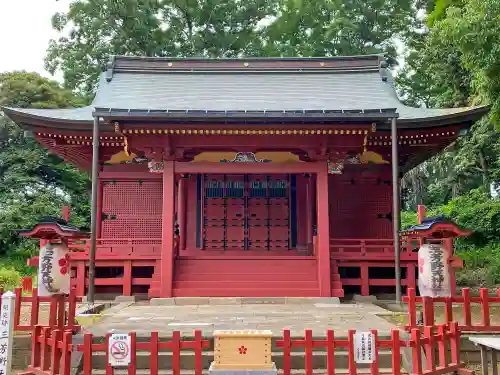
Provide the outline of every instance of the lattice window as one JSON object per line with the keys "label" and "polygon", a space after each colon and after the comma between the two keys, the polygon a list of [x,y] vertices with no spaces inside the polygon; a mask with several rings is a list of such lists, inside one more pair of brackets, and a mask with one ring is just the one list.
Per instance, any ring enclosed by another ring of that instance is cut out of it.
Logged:
{"label": "lattice window", "polygon": [[103,188],[103,205],[102,238],[161,238],[162,224],[162,185],[161,181],[118,181],[104,183]]}

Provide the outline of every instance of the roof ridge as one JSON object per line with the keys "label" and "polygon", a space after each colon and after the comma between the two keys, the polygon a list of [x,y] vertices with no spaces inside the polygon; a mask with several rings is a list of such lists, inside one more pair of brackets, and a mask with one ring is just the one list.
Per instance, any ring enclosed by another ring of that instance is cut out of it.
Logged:
{"label": "roof ridge", "polygon": [[116,72],[142,73],[147,72],[163,73],[176,72],[233,72],[237,71],[246,72],[261,72],[266,71],[273,72],[286,71],[291,72],[314,71],[318,72],[335,71],[342,72],[380,70],[382,78],[387,65],[384,54],[373,54],[369,55],[314,57],[259,57],[237,58],[201,58],[197,57],[185,58],[174,57],[120,56],[112,56],[107,64],[106,79],[109,83]]}

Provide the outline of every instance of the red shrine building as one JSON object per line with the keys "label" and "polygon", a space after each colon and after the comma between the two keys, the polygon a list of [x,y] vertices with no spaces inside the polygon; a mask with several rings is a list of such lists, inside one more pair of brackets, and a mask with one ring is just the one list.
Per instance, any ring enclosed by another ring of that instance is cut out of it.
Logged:
{"label": "red shrine building", "polygon": [[[416,287],[417,245],[408,238],[399,239],[399,210],[394,211],[399,201],[399,179],[406,171],[444,149],[487,111],[485,107],[444,109],[410,108],[399,101],[382,55],[348,57],[304,58],[195,59],[128,57],[113,57],[102,74],[92,105],[82,108],[58,109],[26,109],[4,108],[5,113],[50,151],[89,174],[95,158],[96,193],[95,207],[95,284],[97,292],[130,295],[147,294],[151,297],[193,296],[274,296],[334,297],[352,293],[365,295],[393,291],[396,285],[395,262],[400,262],[401,285]],[[71,242],[72,281],[81,296],[86,293],[91,239]]]}

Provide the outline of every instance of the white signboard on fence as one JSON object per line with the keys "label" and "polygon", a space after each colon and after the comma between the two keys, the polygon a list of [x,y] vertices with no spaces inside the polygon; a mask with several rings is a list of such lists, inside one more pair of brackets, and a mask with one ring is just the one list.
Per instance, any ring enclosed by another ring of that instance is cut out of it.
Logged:
{"label": "white signboard on fence", "polygon": [[0,375],[7,375],[11,373],[12,359],[14,318],[15,302],[15,294],[9,291],[2,295],[2,300],[0,314]]}
{"label": "white signboard on fence", "polygon": [[375,356],[375,343],[373,334],[370,332],[356,332],[354,339],[355,362],[361,364],[370,364],[374,362]]}
{"label": "white signboard on fence", "polygon": [[126,367],[130,364],[131,360],[131,336],[127,333],[122,333],[120,334],[116,333],[111,335],[109,339],[108,350],[108,361],[110,366],[115,367]]}

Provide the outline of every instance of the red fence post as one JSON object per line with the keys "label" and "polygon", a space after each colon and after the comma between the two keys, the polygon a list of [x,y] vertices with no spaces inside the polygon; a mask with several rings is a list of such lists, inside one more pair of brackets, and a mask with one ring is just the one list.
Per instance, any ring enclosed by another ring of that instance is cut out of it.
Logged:
{"label": "red fence post", "polygon": [[39,313],[40,301],[38,295],[38,289],[34,287],[33,292],[30,300],[31,302],[31,308],[30,325],[33,326],[38,324],[39,318]]}
{"label": "red fence post", "polygon": [[463,307],[464,322],[464,326],[468,329],[472,327],[471,316],[471,308],[470,293],[470,289],[468,288],[463,288],[462,290],[463,304],[462,309]]}
{"label": "red fence post", "polygon": [[417,318],[416,297],[416,292],[414,288],[408,288],[407,295],[408,293],[408,314],[409,324],[410,328],[415,328],[417,325]]}
{"label": "red fence post", "polygon": [[349,375],[356,375],[357,371],[354,354],[354,338],[355,330],[348,330],[348,371]]}
{"label": "red fence post", "polygon": [[392,370],[394,375],[400,375],[401,365],[401,344],[400,339],[399,330],[393,329],[391,333],[392,347]]}
{"label": "red fence post", "polygon": [[175,375],[180,375],[180,332],[175,330],[172,334],[172,374]]}
{"label": "red fence post", "polygon": [[72,331],[67,331],[63,333],[62,347],[61,350],[62,351],[61,362],[61,370],[60,375],[70,375],[71,371],[71,363],[72,341]]}
{"label": "red fence post", "polygon": [[49,326],[54,329],[57,325],[58,309],[58,302],[57,298],[53,296],[50,300],[49,320]]}
{"label": "red fence post", "polygon": [[291,373],[291,345],[290,330],[286,328],[283,332],[283,374],[286,375],[290,375]]}
{"label": "red fence post", "polygon": [[195,375],[202,375],[203,371],[203,363],[202,359],[203,351],[203,344],[202,331],[200,330],[195,330],[195,336],[194,334],[195,342]]}
{"label": "red fence post", "polygon": [[137,358],[137,350],[136,333],[131,331],[130,336],[131,343],[130,354],[130,363],[128,367],[128,375],[136,375],[137,361],[136,356]]}
{"label": "red fence post", "polygon": [[434,371],[435,369],[435,356],[434,347],[433,326],[425,326],[424,329],[424,343],[426,362],[426,369],[427,371],[431,370]]}
{"label": "red fence post", "polygon": [[330,375],[334,375],[335,373],[335,344],[334,331],[330,329],[327,332],[327,374]]}
{"label": "red fence post", "polygon": [[42,327],[38,325],[37,325],[33,328],[32,339],[31,364],[31,367],[36,368],[36,367],[40,367],[41,363],[41,347],[40,340],[42,333]]}
{"label": "red fence post", "polygon": [[439,325],[437,326],[438,336],[438,344],[439,366],[442,367],[446,367],[447,365],[447,354],[446,356],[447,351],[446,340],[447,336],[446,331],[446,327],[450,325]]}
{"label": "red fence post", "polygon": [[421,375],[422,373],[421,349],[421,344],[420,331],[417,329],[411,329],[411,347],[412,355],[413,371],[413,375]]}
{"label": "red fence post", "polygon": [[48,371],[50,367],[49,358],[49,348],[48,341],[50,334],[50,328],[48,327],[44,327],[43,326],[42,331],[41,340],[42,338],[40,354],[41,352],[41,362],[40,369],[43,371]]}
{"label": "red fence post", "polygon": [[151,333],[150,348],[150,352],[151,356],[150,359],[150,375],[158,375],[159,367],[159,336],[157,331]]}
{"label": "red fence post", "polygon": [[434,303],[431,297],[422,297],[423,319],[424,317],[424,326],[432,326],[435,324],[434,319]]}
{"label": "red fence post", "polygon": [[[106,336],[105,347],[106,355],[105,353],[106,361],[106,375],[113,375],[114,371],[113,372],[113,368],[109,363],[109,340],[110,342],[111,333],[108,333]],[[92,347],[89,353],[89,356],[92,357]],[[89,372],[89,375],[91,375],[91,372]],[[89,370],[92,371],[92,369]]]}
{"label": "red fence post", "polygon": [[[15,332],[18,328],[20,324],[20,319],[22,304],[22,290],[19,288],[15,288],[14,292],[15,294],[15,301],[14,322],[14,330]],[[35,324],[32,324],[32,326],[36,326],[36,322]]]}
{"label": "red fence post", "polygon": [[448,297],[446,297],[444,302],[445,316],[445,321],[448,326],[453,320],[452,300],[452,298]]}
{"label": "red fence post", "polygon": [[[85,333],[84,335],[83,350],[83,375],[91,375],[92,373],[92,347],[93,335],[90,333]],[[106,353],[108,352],[108,338],[106,338]],[[108,363],[108,358],[107,353],[106,356],[106,360]],[[107,368],[106,371],[107,373]]]}
{"label": "red fence post", "polygon": [[370,330],[373,335],[373,341],[374,339],[373,348],[375,349],[375,353],[373,353],[374,361],[370,366],[371,374],[372,375],[378,375],[379,373],[379,348],[378,335],[378,331],[376,330]]}
{"label": "red fence post", "polygon": [[313,370],[312,361],[313,349],[312,330],[308,329],[305,332],[304,349],[305,353],[305,374],[308,375],[312,375]]}
{"label": "red fence post", "polygon": [[481,288],[480,291],[481,308],[482,312],[482,322],[484,327],[486,327],[490,326],[490,313],[488,297],[488,289],[486,288]]}
{"label": "red fence post", "polygon": [[58,330],[53,330],[51,336],[51,359],[50,366],[52,373],[56,374],[60,374],[60,368],[61,352],[58,343],[62,338],[62,331]]}
{"label": "red fence post", "polygon": [[68,308],[67,323],[68,329],[74,330],[76,323],[75,319],[76,315],[76,310],[77,300],[76,289],[72,288],[69,295],[68,300]]}
{"label": "red fence post", "polygon": [[453,322],[450,326],[450,335],[449,333],[450,340],[451,362],[456,365],[460,364],[460,334],[458,324],[457,322]]}
{"label": "red fence post", "polygon": [[67,298],[63,295],[59,295],[55,296],[57,303],[57,327],[60,329],[64,329],[65,323],[65,298]]}

